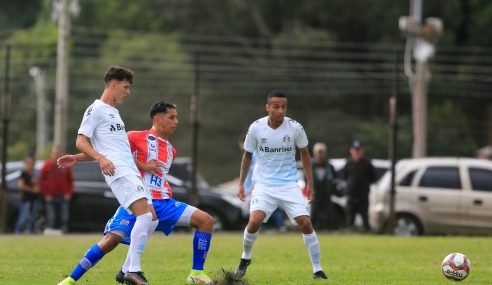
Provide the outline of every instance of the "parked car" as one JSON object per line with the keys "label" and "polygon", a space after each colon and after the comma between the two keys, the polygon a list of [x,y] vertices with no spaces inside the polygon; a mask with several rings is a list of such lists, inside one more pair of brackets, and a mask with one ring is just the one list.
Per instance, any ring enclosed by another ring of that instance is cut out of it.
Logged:
{"label": "parked car", "polygon": [[[399,161],[396,166],[395,178],[396,190],[395,206],[396,220],[395,234],[409,236],[427,234],[492,234],[492,161],[467,158],[422,158],[420,159],[408,159]],[[369,210],[371,226],[377,231],[383,231],[387,224],[389,213],[390,172],[387,172],[376,186],[373,198],[370,202]]]}
{"label": "parked car", "polygon": [[[334,205],[334,221],[337,221],[336,228],[340,228],[344,226],[346,221],[346,213],[345,209],[347,201],[345,194],[346,190],[345,191],[346,184],[341,178],[341,172],[346,163],[347,159],[345,158],[336,158],[332,159],[329,159],[330,164],[332,164],[338,176],[337,181],[338,195],[332,195],[331,199]],[[376,181],[378,181],[387,171],[390,167],[390,161],[381,159],[371,159],[371,163],[372,163],[375,169],[376,175]],[[306,186],[303,168],[301,162],[298,165],[298,183],[302,190]],[[372,184],[371,187],[370,200],[372,195],[374,186],[376,184]],[[356,224],[360,224],[363,222],[357,218]]]}
{"label": "parked car", "polygon": [[[69,227],[71,231],[102,231],[107,221],[114,213],[119,205],[111,190],[105,182],[97,162],[80,162],[73,167],[74,181],[74,195],[71,202]],[[209,186],[200,175],[197,179],[198,195],[198,207],[214,217],[214,230],[220,230],[239,229],[244,221],[241,212],[240,204],[234,195]],[[173,191],[173,198],[179,201],[188,202],[188,192],[191,187],[190,158],[177,158],[173,164],[167,177]],[[6,177],[8,189],[7,196],[7,231],[13,231],[17,217],[21,194],[17,187],[17,183],[23,163],[10,163],[7,177]],[[42,166],[42,162],[37,162],[35,177]]]}

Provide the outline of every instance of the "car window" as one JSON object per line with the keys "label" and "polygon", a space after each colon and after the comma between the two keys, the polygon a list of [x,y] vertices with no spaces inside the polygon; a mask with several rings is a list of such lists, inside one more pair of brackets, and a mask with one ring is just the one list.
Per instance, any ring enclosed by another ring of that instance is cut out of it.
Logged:
{"label": "car window", "polygon": [[388,169],[386,168],[375,167],[375,181],[377,181],[385,174]]}
{"label": "car window", "polygon": [[82,162],[75,164],[72,168],[75,182],[76,181],[98,181],[103,182],[105,181],[98,164],[93,162]]}
{"label": "car window", "polygon": [[484,191],[491,191],[492,193],[492,171],[484,169],[478,168],[470,168],[469,171],[473,190]]}
{"label": "car window", "polygon": [[440,188],[455,189],[461,189],[461,184],[459,174],[459,169],[456,167],[428,167],[420,180],[419,186],[424,187]]}
{"label": "car window", "polygon": [[416,173],[416,170],[409,172],[400,182],[399,185],[402,186],[409,186],[411,185]]}

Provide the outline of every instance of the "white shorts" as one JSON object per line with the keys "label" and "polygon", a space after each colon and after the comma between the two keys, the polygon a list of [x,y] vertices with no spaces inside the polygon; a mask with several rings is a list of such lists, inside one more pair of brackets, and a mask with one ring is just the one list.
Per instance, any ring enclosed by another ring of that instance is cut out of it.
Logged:
{"label": "white shorts", "polygon": [[290,184],[268,185],[257,182],[256,181],[252,194],[250,205],[250,213],[257,210],[264,212],[266,216],[263,222],[267,222],[272,213],[279,207],[283,208],[291,221],[295,224],[294,218],[301,216],[310,216],[307,199],[302,194],[301,190],[297,184]]}
{"label": "white shorts", "polygon": [[147,199],[148,204],[152,204],[151,194],[150,190],[145,188],[142,181],[140,177],[135,175],[127,175],[116,179],[111,183],[110,187],[113,193],[122,207],[123,207],[130,213],[129,206],[134,202],[138,200],[143,198]]}

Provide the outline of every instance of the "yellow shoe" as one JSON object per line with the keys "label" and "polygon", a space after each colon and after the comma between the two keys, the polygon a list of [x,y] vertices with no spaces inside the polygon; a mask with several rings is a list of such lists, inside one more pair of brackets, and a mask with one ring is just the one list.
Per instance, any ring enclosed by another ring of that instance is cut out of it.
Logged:
{"label": "yellow shoe", "polygon": [[187,279],[187,283],[190,284],[202,284],[213,285],[213,282],[211,278],[202,270],[191,270],[189,275]]}
{"label": "yellow shoe", "polygon": [[76,283],[76,282],[72,277],[68,277],[62,281],[56,285],[75,285]]}

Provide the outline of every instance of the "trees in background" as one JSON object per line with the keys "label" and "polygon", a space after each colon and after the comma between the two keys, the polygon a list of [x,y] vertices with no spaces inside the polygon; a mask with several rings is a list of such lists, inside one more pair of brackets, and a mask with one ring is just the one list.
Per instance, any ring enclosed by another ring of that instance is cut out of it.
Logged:
{"label": "trees in background", "polygon": [[[80,16],[74,21],[71,41],[69,138],[74,137],[84,108],[102,92],[102,75],[107,65],[115,63],[129,66],[137,72],[132,95],[121,108],[128,130],[148,127],[148,106],[155,101],[166,99],[178,104],[181,126],[173,139],[179,150],[179,155],[190,155],[190,144],[189,101],[194,89],[193,83],[197,55],[200,63],[201,130],[200,149],[202,170],[213,183],[236,175],[240,157],[236,141],[239,134],[245,131],[251,121],[262,115],[266,92],[274,88],[283,89],[289,94],[290,115],[304,124],[312,141],[324,141],[329,145],[331,157],[345,156],[350,141],[357,137],[365,142],[371,157],[387,157],[388,134],[387,99],[391,94],[395,50],[400,47],[401,39],[397,24],[398,16],[408,14],[408,1],[379,0],[285,1],[168,0],[114,1],[82,0]],[[433,72],[429,96],[429,155],[472,155],[477,146],[484,143],[483,124],[483,104],[490,89],[488,58],[483,50],[465,48],[470,45],[490,45],[492,40],[489,22],[492,17],[492,5],[486,0],[425,1],[424,15],[442,17],[445,24],[445,33],[438,47],[438,55],[431,68]],[[5,5],[0,12],[0,40],[13,44],[12,93],[14,98],[9,159],[20,159],[34,143],[33,128],[35,124],[34,103],[35,98],[27,71],[34,65],[44,68],[48,75],[48,93],[53,102],[56,49],[56,25],[50,20],[51,0],[31,1],[29,7],[13,2]],[[399,157],[410,156],[411,132],[408,86],[402,74],[400,82],[400,117]],[[458,44],[461,48],[440,48]]]}

